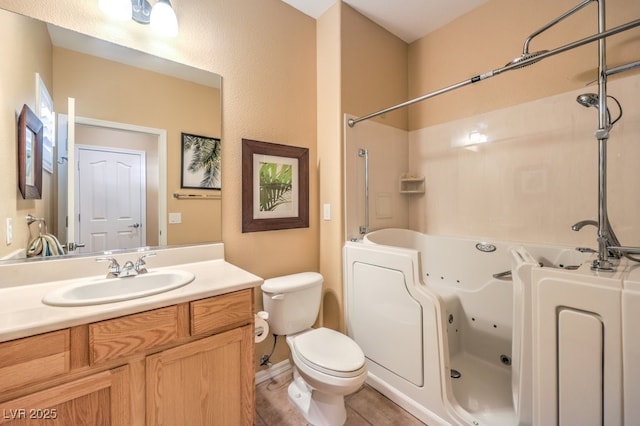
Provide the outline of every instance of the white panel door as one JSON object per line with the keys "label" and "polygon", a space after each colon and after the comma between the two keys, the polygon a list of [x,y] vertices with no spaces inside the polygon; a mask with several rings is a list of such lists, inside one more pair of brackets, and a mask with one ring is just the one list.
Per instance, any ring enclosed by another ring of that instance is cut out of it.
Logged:
{"label": "white panel door", "polygon": [[145,160],[143,152],[91,146],[77,146],[76,151],[78,162],[77,178],[78,186],[78,238],[85,244],[87,252],[134,248],[146,245],[145,227],[143,221],[145,217],[145,179],[144,168]]}

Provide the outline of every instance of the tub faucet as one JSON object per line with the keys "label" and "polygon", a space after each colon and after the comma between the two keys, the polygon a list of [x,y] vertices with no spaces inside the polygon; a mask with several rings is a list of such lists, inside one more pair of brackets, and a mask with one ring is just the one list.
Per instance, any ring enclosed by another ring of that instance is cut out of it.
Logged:
{"label": "tub faucet", "polygon": [[595,226],[597,229],[598,225],[597,221],[593,220],[582,220],[572,225],[571,229],[574,231],[580,231],[584,226],[589,225]]}
{"label": "tub faucet", "polygon": [[[608,219],[605,228],[606,235],[605,236],[605,243],[607,248],[608,256],[615,259],[619,259],[622,257],[621,253],[617,250],[610,248],[613,247],[619,247],[620,243],[611,226]],[[585,226],[590,225],[599,228],[598,222],[594,220],[582,220],[572,225],[571,229],[574,231],[579,231]]]}

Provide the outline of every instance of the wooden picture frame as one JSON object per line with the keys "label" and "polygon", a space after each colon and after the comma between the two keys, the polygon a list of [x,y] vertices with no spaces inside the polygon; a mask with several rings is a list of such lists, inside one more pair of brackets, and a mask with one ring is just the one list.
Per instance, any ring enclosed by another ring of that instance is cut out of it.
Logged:
{"label": "wooden picture frame", "polygon": [[24,199],[42,199],[42,160],[43,138],[43,125],[41,121],[29,107],[25,104],[22,109],[18,119],[18,151],[19,189]]}
{"label": "wooden picture frame", "polygon": [[246,139],[242,139],[242,233],[308,227],[309,223],[309,149],[305,148],[258,141]]}
{"label": "wooden picture frame", "polygon": [[43,127],[42,169],[47,172],[53,173],[53,162],[55,142],[55,113],[53,109],[53,101],[46,86],[39,73],[35,73],[36,85],[35,115],[41,120]]}
{"label": "wooden picture frame", "polygon": [[181,135],[181,188],[186,188],[216,190],[221,190],[221,140],[218,138],[202,136],[183,132]]}

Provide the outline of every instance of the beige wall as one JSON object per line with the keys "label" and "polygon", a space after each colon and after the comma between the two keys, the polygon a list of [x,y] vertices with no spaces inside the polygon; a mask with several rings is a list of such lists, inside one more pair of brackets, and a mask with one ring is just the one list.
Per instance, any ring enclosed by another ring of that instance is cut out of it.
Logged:
{"label": "beige wall", "polygon": [[[35,112],[35,73],[38,72],[47,87],[51,87],[52,66],[51,45],[44,25],[36,25],[30,20],[11,14],[0,14],[0,45],[4,60],[0,61],[0,121],[0,158],[4,161],[0,171],[0,193],[2,197],[0,204],[0,257],[27,246],[29,239],[29,231],[25,218],[29,213],[46,219],[48,225],[52,226],[53,220],[50,199],[52,187],[51,175],[47,172],[43,172],[43,198],[39,200],[24,200],[18,188],[17,149],[17,123],[19,114],[25,103]],[[10,246],[6,244],[6,232],[5,221],[6,217],[13,221],[13,242]],[[33,236],[37,233],[37,224],[33,224]]]}
{"label": "beige wall", "polygon": [[[501,67],[522,53],[524,40],[533,32],[577,4],[575,0],[492,0],[409,46],[409,94],[411,98],[466,80],[476,75]],[[410,130],[412,130],[513,105],[580,88],[597,78],[597,43],[592,43],[562,54],[554,56],[534,65],[506,73],[417,104],[409,109]],[[597,32],[597,7],[595,2],[534,39],[530,45],[530,52],[558,47]],[[607,58],[609,67],[638,60],[637,29],[607,39]],[[607,1],[607,28],[612,28],[640,15],[640,2],[633,0]]]}
{"label": "beige wall", "polygon": [[[342,7],[341,39],[342,79],[341,78],[342,108],[344,113],[360,116],[403,102],[408,99],[408,47],[406,43],[382,28],[344,3]],[[407,129],[407,109],[401,109],[377,118],[375,120],[398,128]]]}
{"label": "beige wall", "polygon": [[341,8],[337,2],[317,21],[317,56],[318,128],[318,165],[320,176],[320,205],[329,204],[331,211],[331,220],[320,220],[319,250],[320,271],[325,279],[322,309],[319,320],[324,326],[341,329],[342,288],[341,259],[340,253],[342,240],[340,234],[344,224],[343,205],[344,193],[342,183],[342,127],[340,106],[341,48],[340,44],[341,34],[340,26]]}

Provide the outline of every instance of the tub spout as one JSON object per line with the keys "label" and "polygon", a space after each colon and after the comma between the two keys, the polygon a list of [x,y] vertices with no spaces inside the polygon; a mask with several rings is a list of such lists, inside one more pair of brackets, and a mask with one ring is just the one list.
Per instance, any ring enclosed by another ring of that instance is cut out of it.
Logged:
{"label": "tub spout", "polygon": [[572,225],[571,229],[574,231],[580,231],[584,226],[589,225],[595,226],[597,229],[598,225],[597,221],[593,220],[582,220]]}

